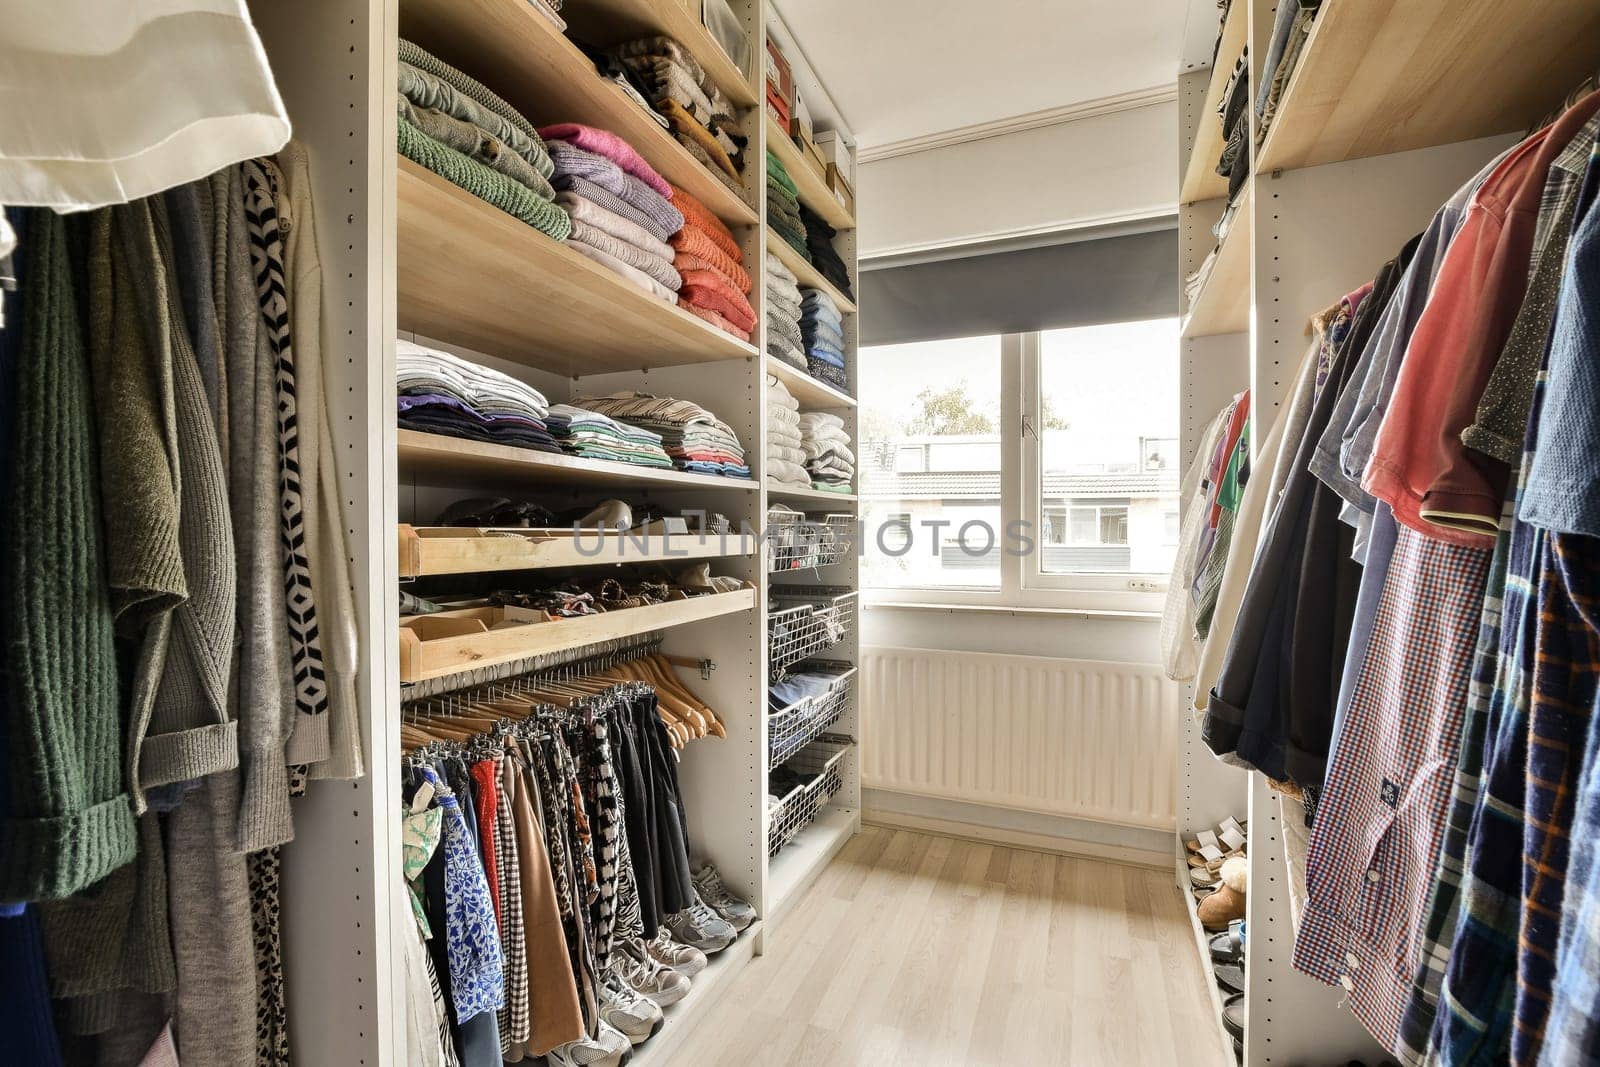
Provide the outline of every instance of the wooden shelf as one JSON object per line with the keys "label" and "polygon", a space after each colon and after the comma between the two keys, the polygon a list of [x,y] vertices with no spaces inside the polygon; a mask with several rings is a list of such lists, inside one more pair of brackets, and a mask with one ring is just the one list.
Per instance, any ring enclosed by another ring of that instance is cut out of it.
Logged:
{"label": "wooden shelf", "polygon": [[1245,46],[1247,2],[1234,0],[1222,25],[1222,37],[1210,78],[1204,103],[1199,114],[1193,146],[1181,184],[1180,203],[1191,203],[1227,196],[1228,179],[1215,172],[1225,145],[1221,124],[1216,113],[1231,74]]}
{"label": "wooden shelf", "polygon": [[612,461],[587,459],[400,429],[397,436],[397,457],[402,477],[411,476],[423,479],[426,484],[465,486],[490,482],[523,484],[532,490],[546,485],[612,487],[632,489],[754,491],[759,484],[754,480],[658,469]]}
{"label": "wooden shelf", "polygon": [[398,161],[398,327],[563,375],[590,374],[756,357],[755,347],[643,291],[616,274],[402,156]]}
{"label": "wooden shelf", "polygon": [[775,118],[763,106],[762,113],[765,124],[768,148],[781,162],[797,187],[799,199],[838,231],[855,229],[855,219],[840,203],[823,179],[805,160],[800,149],[780,126]]}
{"label": "wooden shelf", "polygon": [[1409,0],[1341,0],[1323,5],[1257,160],[1258,174],[1374,156],[1522,130],[1541,119],[1600,64],[1600,6],[1591,0]]}
{"label": "wooden shelf", "polygon": [[1187,338],[1244,332],[1248,330],[1251,301],[1251,285],[1252,201],[1254,184],[1252,179],[1240,192],[1237,210],[1208,276],[1188,310],[1181,332]]}
{"label": "wooden shelf", "polygon": [[647,563],[675,564],[679,561],[747,556],[754,552],[755,539],[749,535],[619,533],[586,530],[575,535],[570,529],[491,529],[452,527],[417,527],[399,524],[399,573],[402,578],[504,571]]}
{"label": "wooden shelf", "polygon": [[[713,175],[617,85],[599,76],[590,60],[547,19],[522,0],[401,0],[400,35],[482,82],[539,126],[573,121],[608,130],[622,137],[664,177],[685,189],[730,225],[756,225],[758,212]],[[667,6],[673,0],[663,0],[651,6]]]}
{"label": "wooden shelf", "polygon": [[507,663],[750,610],[756,606],[756,589],[746,589],[578,618],[531,622],[494,629],[497,623],[513,621],[521,613],[514,609],[472,608],[401,619],[399,665],[401,682],[426,681]]}
{"label": "wooden shelf", "polygon": [[769,498],[781,501],[816,502],[826,502],[840,505],[842,510],[848,510],[847,505],[852,506],[859,500],[856,494],[841,494],[812,489],[783,488],[768,482],[766,487]]}
{"label": "wooden shelf", "polygon": [[831,298],[843,313],[854,313],[857,309],[856,304],[848,298],[834,285],[824,277],[816,267],[809,262],[781,237],[769,229],[767,233],[767,249],[797,276],[799,286],[818,289]]}
{"label": "wooden shelf", "polygon": [[769,354],[765,358],[767,371],[781,380],[792,396],[800,403],[802,410],[831,410],[856,407],[856,401],[846,393]]}
{"label": "wooden shelf", "polygon": [[736,108],[753,107],[760,101],[750,74],[739,69],[698,18],[679,0],[583,0],[564,7],[561,14],[575,36],[594,46],[606,48],[642,37],[664,35],[675,39],[690,52]]}

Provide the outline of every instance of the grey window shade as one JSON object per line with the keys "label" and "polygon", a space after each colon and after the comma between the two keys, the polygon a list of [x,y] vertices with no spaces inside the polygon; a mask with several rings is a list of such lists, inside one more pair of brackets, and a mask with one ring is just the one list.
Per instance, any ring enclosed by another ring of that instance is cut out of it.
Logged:
{"label": "grey window shade", "polygon": [[860,277],[861,344],[876,345],[1020,332],[1176,316],[1178,312],[1178,240],[1176,228],[873,269],[865,263]]}

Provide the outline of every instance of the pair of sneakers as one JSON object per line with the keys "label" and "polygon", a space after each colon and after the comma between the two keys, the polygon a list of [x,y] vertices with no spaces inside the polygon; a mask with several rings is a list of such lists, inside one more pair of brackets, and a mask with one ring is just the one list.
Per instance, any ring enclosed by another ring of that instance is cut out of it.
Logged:
{"label": "pair of sneakers", "polygon": [[634,1045],[643,1043],[659,1030],[664,1020],[662,1009],[685,999],[691,988],[690,977],[665,960],[696,973],[707,965],[705,956],[693,947],[676,944],[663,929],[650,944],[639,938],[620,940],[614,946],[610,965],[602,978],[599,991],[600,1013],[603,1022],[621,1033]]}
{"label": "pair of sneakers", "polygon": [[674,939],[710,956],[723,951],[736,939],[739,933],[754,922],[756,913],[753,907],[727,890],[714,866],[708,863],[692,874],[693,900],[689,907],[668,917],[665,924]]}

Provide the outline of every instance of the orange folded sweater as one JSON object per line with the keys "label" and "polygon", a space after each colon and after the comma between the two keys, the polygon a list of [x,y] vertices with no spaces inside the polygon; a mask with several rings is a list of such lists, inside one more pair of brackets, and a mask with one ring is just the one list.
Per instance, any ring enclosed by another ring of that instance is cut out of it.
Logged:
{"label": "orange folded sweater", "polygon": [[740,329],[715,310],[684,302],[680,300],[680,305],[683,309],[723,331],[728,333],[746,342],[750,342],[751,336],[749,331]]}
{"label": "orange folded sweater", "polygon": [[671,239],[670,243],[677,254],[676,258],[693,260],[690,266],[701,266],[718,271],[727,277],[745,294],[751,293],[753,282],[738,259],[729,256],[699,228],[691,223],[686,223],[684,228]]}
{"label": "orange folded sweater", "polygon": [[742,260],[742,253],[738,243],[726,225],[699,200],[679,187],[673,184],[672,205],[684,215],[687,224],[691,223],[705,233],[715,244],[736,261]]}
{"label": "orange folded sweater", "polygon": [[680,301],[716,311],[735,325],[744,330],[753,330],[757,321],[754,311],[749,302],[721,272],[709,270],[692,270],[683,274],[684,284],[680,292]]}

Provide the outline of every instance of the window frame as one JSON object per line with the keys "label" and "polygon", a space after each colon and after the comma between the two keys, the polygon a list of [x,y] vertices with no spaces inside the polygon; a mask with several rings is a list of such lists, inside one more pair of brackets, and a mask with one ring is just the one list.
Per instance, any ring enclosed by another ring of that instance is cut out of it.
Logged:
{"label": "window frame", "polygon": [[[1036,551],[1022,555],[1001,552],[999,588],[949,587],[863,587],[865,602],[934,607],[959,606],[1102,612],[1148,613],[1161,611],[1168,582],[1167,574],[1123,573],[1091,574],[1051,574],[1042,570],[1045,508],[1041,474],[1043,457],[1038,430],[1042,417],[1042,331],[1000,335],[1001,531],[1002,545],[1017,519],[1028,522]],[[1173,351],[1174,370],[1180,353]]]}

